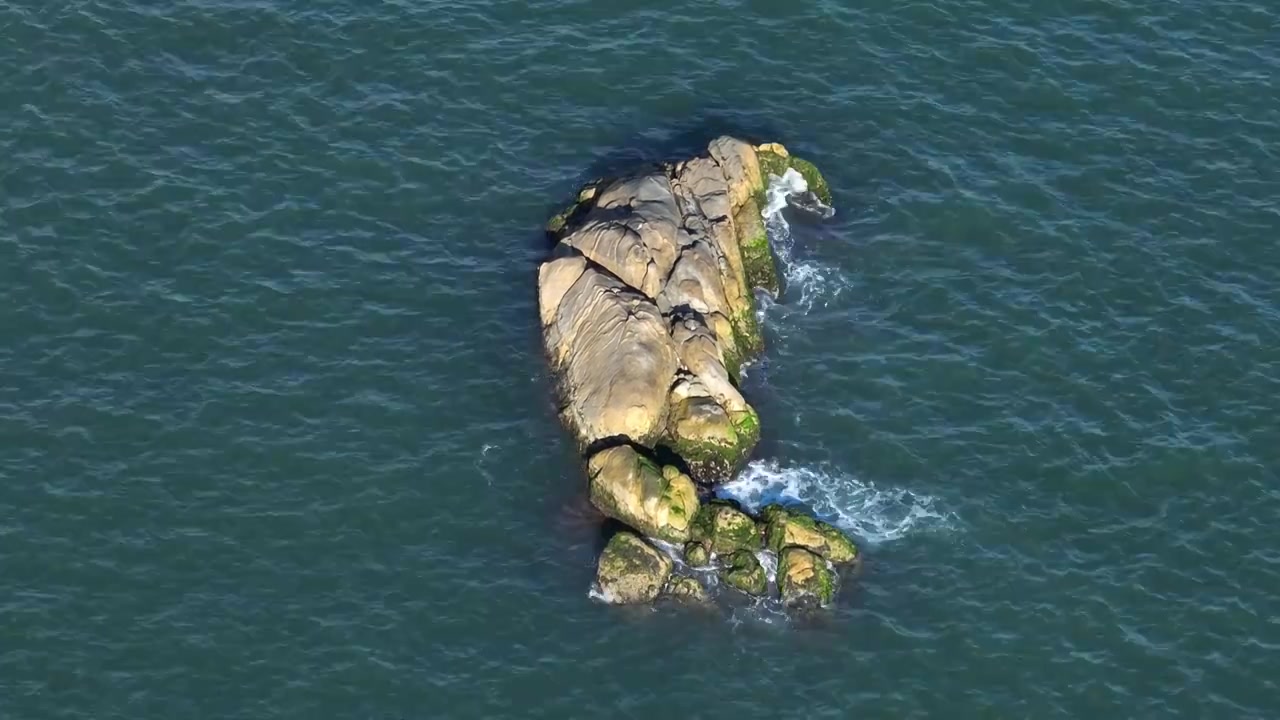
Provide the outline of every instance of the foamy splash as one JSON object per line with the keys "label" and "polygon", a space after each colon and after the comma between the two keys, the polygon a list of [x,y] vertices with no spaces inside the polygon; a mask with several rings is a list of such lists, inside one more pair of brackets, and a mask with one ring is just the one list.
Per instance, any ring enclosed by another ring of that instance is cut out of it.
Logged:
{"label": "foamy splash", "polygon": [[874,545],[892,541],[916,531],[946,528],[953,516],[939,509],[937,500],[931,496],[917,494],[905,489],[882,489],[850,475],[806,467],[784,467],[773,461],[756,460],[750,463],[738,478],[718,488],[718,495],[736,500],[754,511],[771,502],[798,503],[810,507],[816,515],[852,533],[864,542]]}
{"label": "foamy splash", "polygon": [[808,188],[806,181],[796,170],[788,168],[783,176],[770,175],[766,195],[766,202],[762,214],[771,245],[782,267],[787,295],[793,295],[795,306],[807,312],[817,303],[826,305],[846,287],[846,283],[836,270],[811,261],[799,260],[795,257],[795,243],[790,226],[784,216],[783,209],[787,207],[787,196],[805,192]]}

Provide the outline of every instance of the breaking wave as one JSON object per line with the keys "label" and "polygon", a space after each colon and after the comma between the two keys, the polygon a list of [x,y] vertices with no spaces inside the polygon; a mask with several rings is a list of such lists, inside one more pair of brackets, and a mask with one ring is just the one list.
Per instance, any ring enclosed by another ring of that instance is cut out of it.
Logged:
{"label": "breaking wave", "polygon": [[874,545],[892,541],[916,531],[944,529],[952,522],[954,516],[938,508],[937,498],[903,489],[883,489],[847,474],[806,467],[784,467],[775,461],[756,460],[750,463],[738,478],[718,488],[717,495],[736,500],[754,511],[771,502],[807,505],[817,516],[854,534],[864,542]]}
{"label": "breaking wave", "polygon": [[848,286],[838,270],[809,260],[803,260],[796,257],[794,236],[784,213],[789,195],[805,192],[808,188],[805,179],[793,169],[788,169],[782,177],[771,174],[766,192],[766,203],[762,213],[770,243],[779,261],[785,282],[783,291],[789,303],[807,312],[816,304],[826,306]]}

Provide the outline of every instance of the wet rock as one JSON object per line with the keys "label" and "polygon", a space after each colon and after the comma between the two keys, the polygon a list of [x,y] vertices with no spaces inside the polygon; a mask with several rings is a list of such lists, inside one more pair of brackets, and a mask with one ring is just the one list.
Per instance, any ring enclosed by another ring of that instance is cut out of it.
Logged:
{"label": "wet rock", "polygon": [[833,601],[835,590],[835,575],[822,557],[801,547],[787,547],[779,555],[777,579],[782,602],[789,607],[802,607],[827,606]]}
{"label": "wet rock", "polygon": [[778,505],[770,505],[762,510],[761,514],[766,523],[765,546],[779,554],[786,547],[797,546],[810,550],[837,564],[856,562],[858,553],[855,544],[839,529],[797,511],[790,510]]}
{"label": "wet rock", "polygon": [[632,532],[620,532],[612,538],[599,559],[596,579],[601,597],[607,602],[619,604],[628,604],[652,602],[665,586],[673,568],[673,560]]}
{"label": "wet rock", "polygon": [[709,564],[710,560],[709,552],[706,544],[699,541],[691,541],[684,546],[684,553],[685,561],[692,567],[698,568],[705,567]]}
{"label": "wet rock", "polygon": [[722,500],[712,500],[702,505],[691,527],[691,538],[707,544],[710,550],[718,555],[724,555],[739,550],[753,551],[761,548],[761,538],[758,525],[752,517],[741,510],[733,502]]}
{"label": "wet rock", "polygon": [[669,580],[665,591],[666,595],[676,600],[683,602],[700,604],[710,602],[710,595],[704,586],[694,578],[686,576],[672,576]]}
{"label": "wet rock", "polygon": [[721,572],[721,579],[727,584],[745,593],[756,596],[764,596],[768,588],[768,579],[763,567],[753,552],[746,550],[739,550],[730,556],[725,567]]}

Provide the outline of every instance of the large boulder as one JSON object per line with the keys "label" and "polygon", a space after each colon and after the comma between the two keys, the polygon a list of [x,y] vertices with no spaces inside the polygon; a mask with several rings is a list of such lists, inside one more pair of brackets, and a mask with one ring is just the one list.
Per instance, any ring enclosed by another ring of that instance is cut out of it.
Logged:
{"label": "large boulder", "polygon": [[591,503],[605,515],[624,523],[648,536],[680,544],[690,539],[690,526],[699,509],[696,489],[691,479],[671,466],[661,468],[628,445],[610,447],[597,453],[588,460],[589,488]]}
{"label": "large boulder", "polygon": [[788,547],[779,554],[777,574],[777,581],[782,602],[789,607],[828,606],[833,601],[835,590],[835,575],[822,557],[801,547]]}
{"label": "large boulder", "polygon": [[609,603],[628,604],[652,602],[666,585],[673,568],[673,560],[633,533],[624,531],[614,535],[599,558],[596,580],[601,597]]}
{"label": "large boulder", "polygon": [[730,313],[723,285],[724,276],[714,248],[707,242],[695,241],[682,248],[673,266],[658,301],[659,307],[669,314],[673,309],[690,310],[704,316],[717,314],[727,318]]}
{"label": "large boulder", "polygon": [[698,513],[695,517],[691,529],[691,537],[706,544],[711,551],[719,555],[724,555],[740,550],[753,551],[761,547],[761,536],[756,521],[730,501],[722,500],[711,500],[701,506]]}
{"label": "large boulder", "polygon": [[758,596],[764,596],[768,589],[768,578],[761,564],[753,552],[746,550],[739,550],[730,556],[726,565],[721,571],[720,576],[725,583],[747,594]]}
{"label": "large boulder", "polygon": [[540,273],[540,310],[545,323],[544,336],[547,352],[556,373],[563,402],[562,415],[583,448],[604,439],[624,437],[641,444],[651,444],[662,431],[667,416],[667,393],[674,381],[679,359],[666,322],[652,301],[608,273],[577,257],[565,257],[547,263]]}
{"label": "large boulder", "polygon": [[679,379],[672,389],[669,403],[670,416],[666,438],[663,442],[684,460],[694,480],[706,484],[728,479],[744,465],[759,438],[758,417],[750,407],[731,415],[712,396],[700,379],[694,377]]}
{"label": "large boulder", "polygon": [[792,511],[778,505],[770,505],[762,510],[762,516],[766,523],[765,546],[779,554],[784,548],[794,546],[805,548],[837,564],[856,562],[858,555],[856,546],[841,530],[801,513]]}
{"label": "large boulder", "polygon": [[754,150],[744,143],[736,148],[724,138],[711,144],[715,149],[714,162],[702,159],[676,165],[673,171],[672,188],[683,217],[683,226],[692,240],[713,249],[719,271],[721,288],[726,306],[723,313],[729,332],[724,332],[717,318],[708,319],[708,324],[715,329],[725,357],[724,362],[730,374],[737,378],[742,363],[763,351],[763,342],[755,315],[755,305],[744,263],[739,232],[735,218],[755,190],[748,187],[751,166],[758,180],[758,165],[754,160]]}
{"label": "large boulder", "polygon": [[[615,537],[601,557],[597,577],[603,596],[615,602],[647,602],[663,592],[677,599],[705,600],[705,591],[695,578],[670,578],[672,560],[643,539],[683,544],[689,565],[706,568],[717,554],[723,583],[760,596],[771,584],[756,554],[762,546],[762,523],[728,502],[700,504],[694,482],[710,484],[733,477],[746,462],[760,438],[759,418],[739,390],[743,365],[764,349],[754,290],[779,293],[781,284],[761,209],[769,176],[796,169],[813,194],[788,200],[825,218],[831,195],[818,170],[777,144],[755,146],[727,136],[714,140],[700,158],[652,167],[621,178],[593,180],[546,225],[556,249],[539,270],[539,310],[544,344],[560,398],[560,414],[587,460],[590,500],[600,511],[633,529]],[[788,599],[825,601],[820,580],[828,562],[856,562],[857,550],[842,533],[823,523],[775,507],[766,520],[768,546],[789,556]],[[662,468],[649,458],[671,452],[679,459]]]}

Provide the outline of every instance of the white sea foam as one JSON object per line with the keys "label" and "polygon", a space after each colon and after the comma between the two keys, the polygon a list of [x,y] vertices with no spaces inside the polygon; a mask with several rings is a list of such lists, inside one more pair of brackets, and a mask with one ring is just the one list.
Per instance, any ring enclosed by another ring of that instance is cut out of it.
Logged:
{"label": "white sea foam", "polygon": [[781,176],[771,175],[766,193],[766,205],[762,212],[771,245],[781,265],[787,294],[792,297],[788,302],[806,312],[816,304],[826,305],[846,287],[846,283],[836,270],[811,261],[797,259],[795,252],[795,241],[789,224],[782,211],[787,205],[786,197],[791,194],[805,192],[808,187],[803,177],[793,169],[789,169]]}
{"label": "white sea foam", "polygon": [[804,193],[809,189],[803,175],[789,167],[782,176],[770,175],[768,187],[766,189],[766,203],[760,214],[766,221],[779,214],[781,210],[787,206],[787,199],[788,195]]}
{"label": "white sea foam", "polygon": [[720,487],[717,495],[737,500],[754,511],[771,502],[807,505],[818,516],[852,533],[864,542],[875,545],[896,540],[914,531],[947,528],[953,517],[940,509],[935,498],[902,489],[883,489],[848,474],[807,467],[784,467],[773,461],[756,460],[750,463],[738,478]]}

